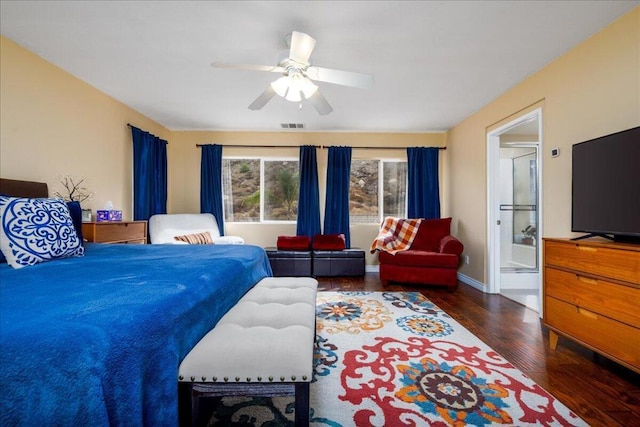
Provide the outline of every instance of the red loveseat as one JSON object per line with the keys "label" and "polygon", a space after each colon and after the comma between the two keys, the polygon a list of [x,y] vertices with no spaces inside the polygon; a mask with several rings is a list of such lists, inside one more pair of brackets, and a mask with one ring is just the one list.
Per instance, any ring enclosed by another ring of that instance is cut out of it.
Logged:
{"label": "red loveseat", "polygon": [[440,219],[423,219],[409,249],[392,255],[383,251],[379,252],[379,270],[380,278],[384,286],[391,282],[443,285],[454,287],[457,285],[457,270],[459,263],[459,257],[463,250],[463,244],[450,233],[451,218],[444,218]]}

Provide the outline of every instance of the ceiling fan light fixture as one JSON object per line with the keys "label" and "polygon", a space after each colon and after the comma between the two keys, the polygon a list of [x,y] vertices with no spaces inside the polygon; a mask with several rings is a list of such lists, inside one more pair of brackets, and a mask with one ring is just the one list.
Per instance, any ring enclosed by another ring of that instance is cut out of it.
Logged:
{"label": "ceiling fan light fixture", "polygon": [[293,102],[300,102],[302,99],[302,95],[300,91],[290,88],[287,93],[285,97],[286,100]]}
{"label": "ceiling fan light fixture", "polygon": [[288,76],[284,76],[271,83],[271,86],[278,96],[285,98],[286,96],[290,86],[289,82],[289,78]]}
{"label": "ceiling fan light fixture", "polygon": [[319,88],[308,78],[298,73],[296,73],[281,77],[275,81],[271,83],[271,86],[277,95],[284,98],[289,101],[294,102],[299,102],[303,99],[306,99],[312,96]]}
{"label": "ceiling fan light fixture", "polygon": [[300,83],[302,87],[301,90],[306,98],[308,98],[314,95],[318,89],[318,86],[313,83],[309,78],[305,77],[303,77],[301,83]]}
{"label": "ceiling fan light fixture", "polygon": [[295,74],[290,75],[289,90],[285,98],[290,101],[294,102],[298,102],[302,100],[311,97],[319,88],[309,79],[298,73]]}
{"label": "ceiling fan light fixture", "polygon": [[309,60],[316,43],[314,38],[304,33],[294,31],[286,37],[288,49],[279,55],[276,66],[230,64],[215,62],[210,65],[217,68],[234,68],[278,73],[281,77],[271,83],[261,95],[248,106],[250,110],[259,110],[276,95],[289,101],[299,103],[303,100],[315,108],[320,115],[326,115],[331,113],[333,109],[324,97],[319,89],[314,83],[315,81],[366,89],[374,85],[373,76],[366,74],[312,66]]}

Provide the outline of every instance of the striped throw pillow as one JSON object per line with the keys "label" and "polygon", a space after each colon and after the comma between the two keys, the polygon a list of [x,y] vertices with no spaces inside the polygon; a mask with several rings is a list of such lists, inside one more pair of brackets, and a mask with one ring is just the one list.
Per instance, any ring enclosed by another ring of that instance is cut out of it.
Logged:
{"label": "striped throw pillow", "polygon": [[174,237],[175,240],[185,242],[189,244],[214,244],[210,232],[203,232],[199,233],[177,236]]}

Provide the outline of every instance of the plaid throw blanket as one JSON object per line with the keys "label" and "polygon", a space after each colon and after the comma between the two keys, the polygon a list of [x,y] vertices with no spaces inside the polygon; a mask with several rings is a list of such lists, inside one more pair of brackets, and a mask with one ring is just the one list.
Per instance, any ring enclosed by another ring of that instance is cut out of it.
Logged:
{"label": "plaid throw blanket", "polygon": [[397,252],[409,249],[416,235],[422,219],[402,219],[390,217],[386,217],[382,227],[378,235],[373,242],[370,251],[373,254],[376,250],[385,251],[393,255]]}

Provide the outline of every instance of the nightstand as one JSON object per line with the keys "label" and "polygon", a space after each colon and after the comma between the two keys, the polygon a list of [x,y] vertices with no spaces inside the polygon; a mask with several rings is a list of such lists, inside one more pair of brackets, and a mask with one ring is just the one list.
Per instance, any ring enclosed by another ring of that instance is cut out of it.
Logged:
{"label": "nightstand", "polygon": [[106,221],[102,222],[88,222],[82,223],[82,231],[83,237],[87,242],[104,243],[118,243],[141,244],[146,244],[147,240],[147,221]]}

